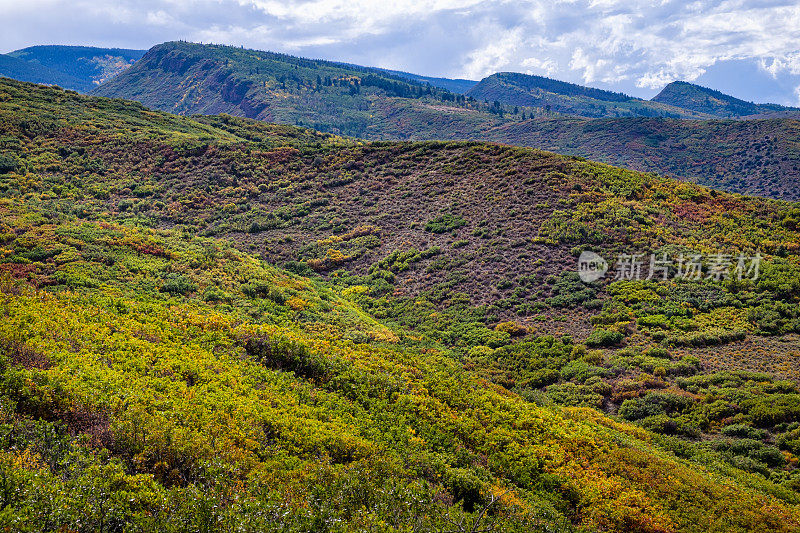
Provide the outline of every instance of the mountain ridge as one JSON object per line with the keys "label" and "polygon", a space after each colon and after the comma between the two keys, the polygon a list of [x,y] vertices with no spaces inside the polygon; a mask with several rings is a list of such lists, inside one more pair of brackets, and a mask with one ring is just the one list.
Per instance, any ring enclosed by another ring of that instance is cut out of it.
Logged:
{"label": "mountain ridge", "polygon": [[683,81],[674,81],[667,85],[651,101],[674,105],[699,112],[712,114],[720,118],[739,118],[756,115],[765,115],[781,113],[800,113],[800,109],[774,104],[757,104],[739,99],[716,90]]}
{"label": "mountain ridge", "polygon": [[[643,170],[673,175],[730,190],[790,199],[799,198],[796,183],[800,175],[793,122],[709,121],[714,115],[690,112],[697,120],[640,117],[598,118],[596,123],[555,113],[559,108],[509,106],[451,92],[375,69],[222,46],[213,47],[179,42],[156,46],[137,65],[95,90],[94,94],[136,99],[153,108],[184,114],[229,113],[240,116],[309,127],[322,131],[375,140],[488,140],[524,146],[545,147]],[[646,115],[674,114],[675,107],[549,80],[553,88],[578,95],[557,95],[570,110],[576,106],[585,114],[642,113]],[[615,99],[616,104],[589,98],[586,94]],[[613,128],[613,136],[602,133],[603,124]],[[548,131],[558,135],[547,138]]]}

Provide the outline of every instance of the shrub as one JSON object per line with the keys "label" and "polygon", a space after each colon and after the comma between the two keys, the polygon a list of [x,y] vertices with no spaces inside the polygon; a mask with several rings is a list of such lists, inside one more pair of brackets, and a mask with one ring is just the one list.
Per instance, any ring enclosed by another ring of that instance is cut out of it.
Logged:
{"label": "shrub", "polygon": [[207,302],[219,302],[228,300],[231,297],[223,291],[217,287],[211,286],[206,289],[203,294],[203,300]]}
{"label": "shrub", "polygon": [[18,168],[18,164],[17,159],[9,155],[0,154],[0,174],[10,173]]}
{"label": "shrub", "polygon": [[578,383],[582,383],[595,376],[605,376],[608,372],[601,367],[594,366],[582,360],[575,360],[562,367],[560,371],[561,378],[566,381],[573,381]]}
{"label": "shrub", "polygon": [[757,440],[763,440],[766,436],[766,432],[752,427],[745,424],[739,423],[737,424],[732,424],[724,427],[720,432],[723,435],[731,437],[745,438]]}
{"label": "shrub", "polygon": [[527,328],[517,323],[512,321],[500,323],[495,326],[495,331],[508,333],[510,336],[515,337],[525,336],[528,332]]}
{"label": "shrub", "polygon": [[670,359],[670,354],[668,350],[662,347],[654,346],[647,350],[644,355],[651,357],[659,358]]}
{"label": "shrub", "polygon": [[444,214],[431,220],[426,224],[425,229],[426,231],[439,234],[448,232],[457,229],[466,225],[466,221],[460,216],[449,214]]}
{"label": "shrub", "polygon": [[570,406],[582,406],[601,407],[603,400],[603,395],[597,392],[590,385],[577,384],[570,382],[552,385],[547,388],[547,396],[556,404]]}
{"label": "shrub", "polygon": [[566,271],[556,276],[549,277],[547,280],[551,286],[552,296],[546,300],[547,304],[553,307],[573,307],[577,305],[595,300],[596,294],[596,290],[582,282],[577,272]]}
{"label": "shrub", "polygon": [[624,336],[622,333],[616,331],[599,328],[593,331],[585,341],[585,345],[592,347],[605,347],[617,345],[623,340]]}
{"label": "shrub", "polygon": [[263,298],[268,299],[280,305],[285,303],[286,299],[283,293],[276,287],[264,280],[255,280],[241,286],[242,293],[251,298]]}
{"label": "shrub", "polygon": [[161,287],[161,291],[174,295],[185,295],[195,291],[196,287],[194,283],[190,279],[184,275],[176,273],[173,273],[166,275]]}
{"label": "shrub", "polygon": [[689,398],[668,393],[659,392],[657,393],[649,393],[643,397],[625,400],[619,410],[619,415],[628,420],[637,420],[652,416],[663,414],[671,415],[682,411],[691,406],[692,402]]}
{"label": "shrub", "polygon": [[324,376],[328,370],[330,366],[326,360],[317,354],[312,354],[306,345],[300,342],[284,338],[263,336],[265,337],[254,337],[246,339],[244,345],[246,353],[259,362],[270,368],[294,372],[296,375],[310,379]]}

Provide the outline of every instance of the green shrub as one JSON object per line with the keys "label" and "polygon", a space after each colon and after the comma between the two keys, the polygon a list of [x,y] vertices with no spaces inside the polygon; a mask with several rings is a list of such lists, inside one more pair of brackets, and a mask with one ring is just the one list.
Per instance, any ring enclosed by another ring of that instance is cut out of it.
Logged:
{"label": "green shrub", "polygon": [[427,222],[425,229],[426,231],[439,234],[455,230],[466,225],[466,221],[461,217],[457,215],[448,214],[444,214]]}
{"label": "green shrub", "polygon": [[651,416],[663,414],[672,415],[683,411],[692,405],[692,399],[670,393],[652,392],[643,397],[625,400],[619,410],[619,415],[628,420],[638,420]]}
{"label": "green shrub", "polygon": [[599,328],[594,330],[585,341],[585,345],[592,347],[605,347],[617,345],[622,342],[624,335],[617,331]]}
{"label": "green shrub", "polygon": [[190,278],[182,274],[175,273],[171,273],[166,275],[161,287],[161,291],[174,295],[185,295],[195,291],[196,290],[196,286]]}
{"label": "green shrub", "polygon": [[757,429],[745,424],[739,423],[735,424],[731,424],[723,428],[720,432],[723,435],[731,437],[745,438],[757,440],[761,440],[765,438],[767,434],[765,431]]}
{"label": "green shrub", "polygon": [[18,168],[18,162],[16,158],[12,156],[4,154],[0,154],[0,174],[10,173]]}

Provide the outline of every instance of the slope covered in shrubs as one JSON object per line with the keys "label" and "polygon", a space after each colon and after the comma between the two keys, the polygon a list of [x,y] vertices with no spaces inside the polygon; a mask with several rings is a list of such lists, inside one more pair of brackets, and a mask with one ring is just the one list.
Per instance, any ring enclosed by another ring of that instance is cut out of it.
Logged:
{"label": "slope covered in shrubs", "polygon": [[[0,332],[3,441],[0,466],[8,487],[0,519],[9,529],[227,529],[451,531],[453,522],[511,531],[588,529],[614,531],[792,530],[798,528],[797,435],[800,418],[798,385],[765,358],[761,369],[736,368],[750,359],[735,348],[754,342],[797,350],[797,207],[793,204],[716,193],[699,187],[538,151],[476,143],[368,143],[224,116],[193,119],[158,113],[134,104],[5,81],[0,86],[0,151],[10,163],[0,176]],[[585,284],[575,274],[575,256],[588,247],[609,257],[626,249],[764,254],[763,276],[755,281],[624,280]],[[713,348],[730,350],[721,362]]]}

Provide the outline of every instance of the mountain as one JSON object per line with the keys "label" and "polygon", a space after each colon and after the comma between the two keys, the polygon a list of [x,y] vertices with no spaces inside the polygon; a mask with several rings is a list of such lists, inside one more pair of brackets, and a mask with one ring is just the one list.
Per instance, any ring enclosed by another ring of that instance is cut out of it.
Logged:
{"label": "mountain", "polygon": [[44,46],[34,46],[14,51],[7,55],[26,61],[34,65],[40,65],[81,81],[70,86],[62,86],[82,92],[86,92],[123,71],[144,55],[145,50],[138,50],[77,46],[48,45]]}
{"label": "mountain", "polygon": [[708,115],[667,103],[648,101],[628,96],[624,94],[583,86],[539,76],[508,72],[501,72],[485,78],[467,92],[467,95],[479,100],[496,101],[506,105],[545,108],[550,112],[585,117],[663,116],[677,118],[708,118]]}
{"label": "mountain", "polygon": [[[798,458],[800,315],[800,208],[798,204],[737,195],[538,150],[477,142],[368,142],[225,115],[188,118],[150,110],[135,102],[94,97],[0,79],[0,358],[0,387],[5,431],[0,466],[11,487],[0,520],[4,528],[23,523],[30,529],[270,529],[365,531],[449,531],[453,522],[478,531],[494,524],[501,531],[792,531],[800,527]],[[631,253],[656,254],[665,276],[614,276]],[[610,274],[594,283],[580,281],[576,256],[590,250],[609,260]],[[673,278],[699,253],[703,277]],[[734,275],[740,255],[747,271]]]}
{"label": "mountain", "polygon": [[544,77],[510,72],[502,72],[486,77],[464,94],[480,100],[497,101],[504,105],[545,107],[555,113],[590,118],[625,117],[654,117],[706,119],[719,118],[761,118],[799,115],[800,109],[773,104],[756,104],[738,99],[715,90],[684,82],[672,82],[651,100],[643,100],[623,94],[574,84]]}
{"label": "mountain", "polygon": [[[489,106],[468,102],[464,96],[382,70],[326,61],[304,59],[286,55],[231,47],[180,42],[170,42],[154,47],[130,69],[96,89],[93,94],[134,99],[154,108],[182,114],[203,114],[226,113],[276,122],[309,126],[317,130],[369,138],[415,138],[418,128],[425,132],[436,129],[422,115],[435,115],[440,119],[451,110],[466,117],[456,119],[465,122],[474,121],[473,114],[491,120],[495,115],[478,111]],[[398,126],[391,123],[392,115],[401,109],[415,113],[420,120]]]}
{"label": "mountain", "polygon": [[46,84],[55,85],[74,90],[87,91],[92,87],[84,81],[71,75],[34,63],[32,63],[4,54],[0,54],[0,76],[25,81]]}
{"label": "mountain", "polygon": [[676,81],[667,85],[652,101],[683,108],[723,118],[739,118],[751,115],[762,115],[791,112],[795,114],[800,113],[800,109],[787,107],[775,104],[757,104],[738,99],[715,90],[681,81]]}

